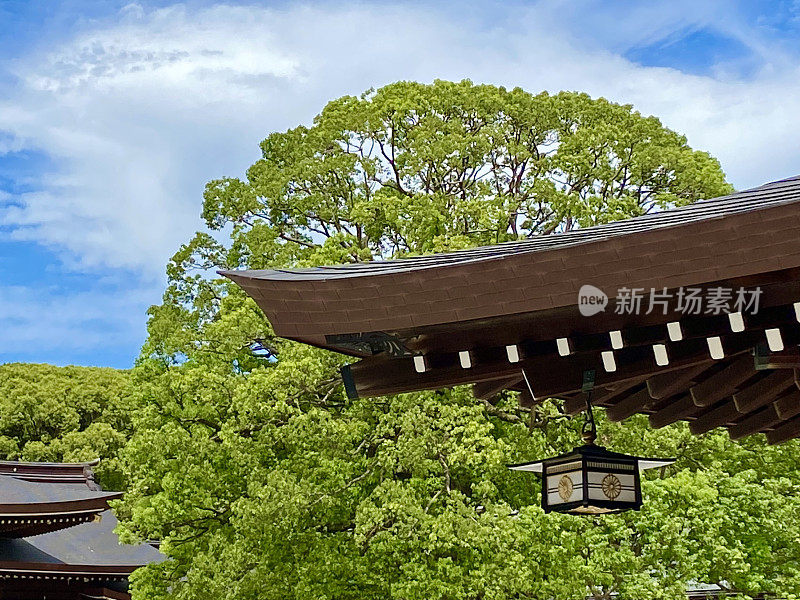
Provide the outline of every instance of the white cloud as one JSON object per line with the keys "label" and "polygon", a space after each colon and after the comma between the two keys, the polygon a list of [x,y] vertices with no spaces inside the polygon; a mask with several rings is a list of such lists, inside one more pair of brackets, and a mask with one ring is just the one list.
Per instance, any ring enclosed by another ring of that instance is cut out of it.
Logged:
{"label": "white cloud", "polygon": [[[67,40],[15,62],[13,68],[18,80],[0,99],[0,150],[26,148],[47,152],[56,168],[39,183],[39,191],[15,198],[15,206],[0,211],[0,223],[14,238],[38,242],[60,250],[71,268],[91,271],[111,267],[139,271],[151,292],[158,287],[166,260],[201,224],[198,217],[204,182],[218,176],[240,174],[257,156],[257,143],[269,132],[309,122],[329,99],[401,79],[462,79],[524,87],[531,91],[582,90],[636,106],[641,112],[659,115],[667,125],[687,134],[692,144],[716,154],[736,186],[743,187],[798,173],[800,126],[800,70],[797,62],[753,28],[728,13],[730,4],[680,1],[623,11],[592,2],[541,2],[533,5],[453,6],[286,5],[282,8],[212,6],[193,11],[183,6],[151,10],[133,4],[106,21],[94,21]],[[691,76],[674,69],[641,67],[620,56],[626,50],[688,30],[712,26],[747,45],[764,65],[748,80]]]}
{"label": "white cloud", "polygon": [[[488,27],[487,13],[476,12],[472,17],[454,16],[451,11],[414,5],[405,7],[294,7],[278,10],[253,7],[214,6],[195,12],[181,6],[148,11],[132,4],[111,21],[80,33],[65,44],[15,64],[19,84],[0,110],[0,129],[12,133],[16,142],[50,153],[59,168],[38,192],[21,197],[22,206],[1,214],[18,239],[37,240],[64,249],[85,267],[129,267],[159,275],[167,256],[199,226],[200,195],[205,180],[225,174],[239,174],[256,156],[256,144],[267,132],[310,120],[328,99],[398,79],[469,78],[538,90],[577,89],[631,103],[689,135],[692,144],[717,154],[736,183],[744,186],[795,172],[798,99],[798,67],[746,81],[722,81],[684,74],[676,70],[638,67],[613,52],[687,28],[708,26],[722,5],[692,12],[677,4],[671,9],[640,9],[624,18],[594,6],[551,2],[514,10],[514,17]],[[581,33],[593,18],[603,25],[591,39]],[[717,18],[734,35],[738,23]]]}

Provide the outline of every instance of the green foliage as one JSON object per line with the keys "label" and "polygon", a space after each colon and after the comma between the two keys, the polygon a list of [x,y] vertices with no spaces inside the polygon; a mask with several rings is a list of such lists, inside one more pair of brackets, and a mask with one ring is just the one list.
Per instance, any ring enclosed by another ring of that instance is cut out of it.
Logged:
{"label": "green foliage", "polygon": [[15,364],[0,365],[0,457],[9,460],[16,459],[34,461],[86,461],[101,458],[101,464],[95,469],[98,480],[106,489],[118,490],[124,487],[123,470],[117,456],[130,434],[131,410],[128,373],[108,368],[62,367],[40,364]]}
{"label": "green foliage", "polygon": [[[311,126],[269,135],[261,144],[262,158],[249,169],[246,180],[229,178],[213,181],[206,188],[203,216],[210,228],[235,225],[227,265],[257,268],[279,264],[316,264],[342,262],[487,244],[615,220],[665,206],[721,195],[730,190],[716,160],[706,153],[691,150],[684,137],[663,127],[656,117],[643,117],[630,107],[575,93],[532,95],[520,89],[438,81],[431,85],[403,81],[357,97],[347,96],[329,103]],[[188,249],[208,264],[218,263],[224,250],[203,234]],[[181,262],[191,253],[179,254]]]}
{"label": "green foliage", "polygon": [[269,135],[246,180],[224,179],[208,184],[203,214],[210,228],[230,233],[229,241],[200,232],[168,265],[169,285],[162,305],[151,308],[148,340],[132,377],[137,405],[133,437],[124,452],[131,485],[120,510],[125,538],[159,538],[169,560],[134,574],[134,597],[187,599],[397,599],[497,600],[509,598],[680,598],[688,581],[711,582],[742,593],[800,591],[799,550],[797,444],[768,448],[758,439],[735,445],[721,431],[695,439],[682,424],[653,433],[639,417],[620,425],[601,422],[602,442],[616,450],[680,459],[674,467],[647,476],[643,511],[594,519],[543,513],[539,507],[540,484],[533,475],[509,472],[504,464],[560,453],[578,443],[578,424],[563,415],[557,402],[523,410],[512,393],[481,403],[466,389],[347,401],[337,376],[342,357],[276,338],[254,302],[234,285],[208,275],[216,267],[276,268],[368,260],[544,235],[729,192],[716,160],[687,146],[684,138],[626,107],[572,92],[549,96],[462,82],[400,83],[329,103],[312,125]]}

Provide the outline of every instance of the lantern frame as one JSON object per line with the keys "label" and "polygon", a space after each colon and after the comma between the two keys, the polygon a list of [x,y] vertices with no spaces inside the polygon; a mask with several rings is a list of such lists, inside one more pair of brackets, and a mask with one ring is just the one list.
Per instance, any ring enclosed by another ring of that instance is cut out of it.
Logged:
{"label": "lantern frame", "polygon": [[[586,515],[612,514],[630,510],[639,510],[642,504],[640,470],[667,466],[674,463],[675,459],[644,458],[611,451],[591,443],[575,448],[571,452],[547,459],[531,462],[508,465],[510,470],[535,472],[542,474],[542,507],[546,513],[557,512]],[[554,487],[553,481],[558,474],[563,474]],[[552,501],[559,496],[562,501]],[[581,491],[575,496],[575,490]],[[622,500],[616,499],[625,496]]]}

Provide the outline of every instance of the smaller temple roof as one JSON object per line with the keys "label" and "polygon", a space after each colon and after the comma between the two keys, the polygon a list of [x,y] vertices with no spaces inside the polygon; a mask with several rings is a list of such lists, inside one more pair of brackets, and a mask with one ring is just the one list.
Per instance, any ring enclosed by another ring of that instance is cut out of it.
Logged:
{"label": "smaller temple roof", "polygon": [[98,567],[113,567],[112,571],[128,573],[145,564],[162,561],[164,557],[159,551],[149,544],[130,545],[120,543],[114,531],[119,522],[111,510],[105,510],[99,514],[97,519],[61,531],[48,533],[24,539],[0,539],[0,572],[19,570],[24,562],[25,569],[40,571],[52,569],[52,565],[70,566],[70,570],[84,571],[96,571]]}
{"label": "smaller temple roof", "polygon": [[72,463],[31,462],[17,461],[0,461],[0,476],[5,475],[28,481],[40,481],[53,483],[76,484],[88,485],[92,489],[99,490],[99,486],[95,483],[92,468],[100,463],[98,458],[91,461]]}
{"label": "smaller temple roof", "polygon": [[129,598],[126,592],[128,575],[141,566],[164,560],[164,556],[150,544],[126,545],[120,543],[114,530],[119,523],[107,504],[109,500],[122,497],[122,492],[103,492],[95,481],[91,467],[98,461],[83,463],[31,463],[0,460],[0,596],[20,598]]}
{"label": "smaller temple roof", "polygon": [[0,536],[12,538],[30,536],[67,528],[93,519],[101,512],[107,509],[109,500],[120,498],[123,493],[102,491],[95,482],[89,463],[59,465],[55,463],[18,463],[4,461],[0,468]]}

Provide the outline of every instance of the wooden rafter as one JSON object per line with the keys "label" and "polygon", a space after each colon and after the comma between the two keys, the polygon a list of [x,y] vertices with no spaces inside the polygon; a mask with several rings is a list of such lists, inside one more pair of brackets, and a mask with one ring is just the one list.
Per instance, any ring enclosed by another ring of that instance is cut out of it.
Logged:
{"label": "wooden rafter", "polygon": [[647,387],[650,395],[654,400],[666,399],[685,390],[693,384],[697,382],[699,376],[707,371],[709,364],[713,364],[712,360],[708,361],[677,373],[668,373],[656,375],[647,380]]}
{"label": "wooden rafter", "polygon": [[777,424],[782,420],[774,406],[771,404],[752,414],[729,428],[729,434],[732,440],[737,440],[749,435],[760,432]]}
{"label": "wooden rafter", "polygon": [[782,424],[781,426],[766,434],[768,442],[771,444],[778,444],[800,436],[800,417],[795,417],[795,418]]}
{"label": "wooden rafter", "polygon": [[705,433],[715,428],[725,425],[733,424],[741,415],[737,410],[732,400],[726,400],[718,406],[699,416],[693,421],[689,425],[690,430],[693,434],[698,435]]}
{"label": "wooden rafter", "polygon": [[754,361],[751,356],[742,356],[724,369],[693,386],[689,390],[695,404],[699,407],[708,407],[725,398],[732,395],[741,384],[756,375]]}
{"label": "wooden rafter", "polygon": [[491,380],[477,383],[473,385],[473,395],[478,399],[489,399],[504,390],[512,388],[520,382],[522,378],[521,375],[511,377],[502,379]]}
{"label": "wooden rafter", "polygon": [[743,414],[749,413],[768,404],[788,389],[794,385],[794,377],[791,371],[779,370],[770,373],[756,382],[733,395],[733,400],[738,411]]}
{"label": "wooden rafter", "polygon": [[690,394],[685,394],[678,399],[670,402],[649,416],[649,422],[652,428],[661,428],[691,416],[699,410],[692,398]]}
{"label": "wooden rafter", "polygon": [[778,400],[774,403],[774,407],[781,420],[788,420],[800,415],[800,390],[792,389],[789,393]]}
{"label": "wooden rafter", "polygon": [[639,391],[629,395],[625,398],[607,409],[606,413],[610,420],[615,421],[621,421],[649,406],[653,399],[652,399],[646,386]]}
{"label": "wooden rafter", "polygon": [[[592,399],[592,403],[598,406],[606,406],[613,405],[615,401],[619,398],[627,395],[630,390],[640,385],[644,380],[644,378],[636,378],[631,380],[612,385],[604,389],[596,390],[593,394]],[[586,399],[584,395],[567,398],[565,401],[564,409],[567,414],[574,415],[583,411],[586,407]]]}

